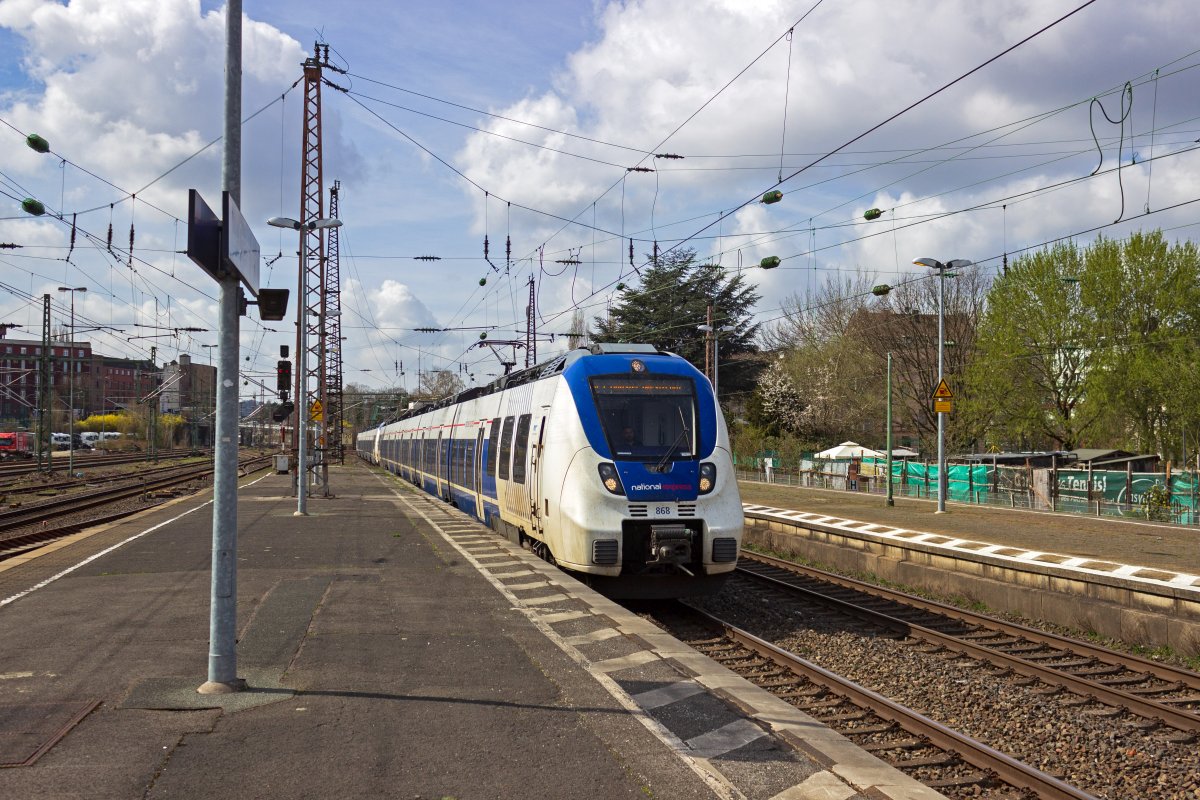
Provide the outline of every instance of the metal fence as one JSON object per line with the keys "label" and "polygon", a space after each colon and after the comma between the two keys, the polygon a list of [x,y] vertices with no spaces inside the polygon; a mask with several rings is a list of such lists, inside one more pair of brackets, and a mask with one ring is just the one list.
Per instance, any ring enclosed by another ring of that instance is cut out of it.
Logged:
{"label": "metal fence", "polygon": [[[1046,469],[979,464],[947,464],[947,498],[949,502],[1167,522],[1186,525],[1200,525],[1200,483],[1195,472],[1166,472],[1150,473],[1110,470]],[[886,494],[886,461],[869,459],[858,462],[834,461],[824,462],[805,459],[795,468],[738,469],[738,479],[784,485],[878,494]],[[937,497],[938,465],[912,461],[893,461],[892,469],[894,497],[929,499]]]}

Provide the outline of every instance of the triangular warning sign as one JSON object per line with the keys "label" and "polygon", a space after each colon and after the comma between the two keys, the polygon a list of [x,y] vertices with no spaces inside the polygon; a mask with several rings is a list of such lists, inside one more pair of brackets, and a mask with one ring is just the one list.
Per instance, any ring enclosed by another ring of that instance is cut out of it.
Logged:
{"label": "triangular warning sign", "polygon": [[934,391],[933,396],[934,399],[953,399],[953,394],[944,379],[941,379]]}

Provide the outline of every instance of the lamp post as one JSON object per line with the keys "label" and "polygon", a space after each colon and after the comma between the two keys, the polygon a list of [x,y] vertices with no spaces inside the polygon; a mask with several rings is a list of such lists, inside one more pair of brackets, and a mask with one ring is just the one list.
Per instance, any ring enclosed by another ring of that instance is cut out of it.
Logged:
{"label": "lamp post", "polygon": [[70,438],[69,451],[69,472],[73,477],[74,436],[73,432],[74,412],[74,362],[75,354],[74,331],[74,304],[75,292],[87,292],[87,287],[69,287],[59,286],[58,291],[71,293],[70,310],[70,331],[67,366],[69,373],[69,434]]}
{"label": "lamp post", "polygon": [[[939,275],[938,314],[938,385],[944,380],[944,290],[946,270],[963,268],[972,265],[971,260],[957,259],[943,263],[931,258],[918,258],[913,261],[914,265],[923,266],[937,270]],[[938,486],[937,513],[945,513],[945,506],[947,483],[944,442],[945,424],[945,412],[938,411],[937,416],[938,438]]]}
{"label": "lamp post", "polygon": [[717,398],[717,404],[719,407],[719,397],[718,393],[719,383],[719,367],[718,363],[719,347],[719,340],[718,336],[719,332],[724,332],[734,330],[732,326],[716,326],[707,324],[697,325],[697,330],[713,334],[713,381],[714,397]]}
{"label": "lamp post", "polygon": [[[298,417],[297,448],[297,505],[296,516],[307,515],[308,473],[307,449],[308,445],[308,406],[306,369],[307,361],[307,298],[302,290],[299,297],[298,323],[299,327],[299,351],[297,355],[298,389],[296,401]],[[303,234],[315,230],[338,227],[342,225],[341,220],[330,218],[317,218],[303,223],[287,217],[273,217],[268,220],[270,226],[299,231]],[[306,265],[300,264],[300,273],[302,282]],[[302,242],[301,253],[305,252]]]}
{"label": "lamp post", "polygon": [[893,487],[893,465],[892,412],[892,352],[887,353],[887,375],[886,388],[887,392],[886,413],[886,506],[890,507],[894,506]]}

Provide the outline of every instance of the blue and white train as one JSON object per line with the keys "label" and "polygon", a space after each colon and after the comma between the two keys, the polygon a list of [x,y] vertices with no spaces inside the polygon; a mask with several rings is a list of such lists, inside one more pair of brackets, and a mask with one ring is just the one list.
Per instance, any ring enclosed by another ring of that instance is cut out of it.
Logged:
{"label": "blue and white train", "polygon": [[724,422],[708,380],[686,360],[643,344],[601,344],[572,351],[550,362],[507,376],[488,386],[470,389],[436,404],[407,411],[397,420],[357,435],[360,456],[423,488],[614,598],[662,598],[715,592],[735,567],[745,524]]}

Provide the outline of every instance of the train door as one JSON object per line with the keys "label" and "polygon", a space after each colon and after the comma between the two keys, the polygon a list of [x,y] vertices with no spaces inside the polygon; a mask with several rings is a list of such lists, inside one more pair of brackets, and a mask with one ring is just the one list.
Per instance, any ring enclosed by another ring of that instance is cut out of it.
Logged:
{"label": "train door", "polygon": [[483,501],[483,464],[484,426],[481,424],[477,433],[472,466],[473,476],[470,484],[472,489],[475,506],[475,515],[479,520],[484,520]]}
{"label": "train door", "polygon": [[434,494],[444,499],[447,497],[447,491],[443,489],[443,477],[445,469],[445,461],[442,443],[443,435],[439,430],[436,441],[434,463]]}
{"label": "train door", "polygon": [[536,443],[531,447],[530,458],[530,475],[527,483],[529,494],[529,506],[532,512],[531,519],[531,526],[539,535],[543,535],[543,529],[546,521],[544,516],[547,510],[548,502],[543,503],[541,497],[543,445],[546,417],[542,416],[537,424],[536,437]]}

